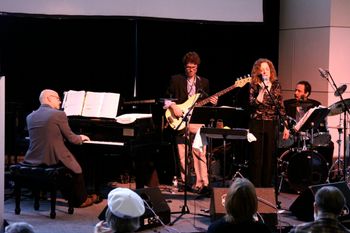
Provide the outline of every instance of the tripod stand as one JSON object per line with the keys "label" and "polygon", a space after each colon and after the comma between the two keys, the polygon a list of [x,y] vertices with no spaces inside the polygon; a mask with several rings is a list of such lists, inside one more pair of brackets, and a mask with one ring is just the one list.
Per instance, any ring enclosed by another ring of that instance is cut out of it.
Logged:
{"label": "tripod stand", "polygon": [[175,130],[178,130],[180,126],[181,126],[184,121],[185,125],[185,135],[184,133],[185,141],[184,140],[185,148],[185,153],[184,174],[185,174],[184,179],[184,203],[180,212],[172,212],[172,214],[175,214],[180,213],[180,215],[173,221],[168,224],[172,225],[180,219],[183,215],[191,213],[190,212],[190,211],[187,204],[187,196],[188,176],[188,153],[192,150],[188,150],[190,141],[189,140],[189,131],[188,126],[189,116],[196,103],[196,101],[194,101],[192,105],[182,119],[182,121],[177,127]]}
{"label": "tripod stand", "polygon": [[[342,177],[347,177],[342,174],[343,159],[342,161],[340,154],[341,152],[341,146],[343,129],[341,125],[340,123],[337,127],[339,138],[338,136],[338,140],[336,141],[338,145],[338,155],[337,159],[332,165],[329,169],[328,174],[327,183],[328,183],[335,180],[340,181]],[[341,121],[341,114],[340,116],[340,122],[341,124],[342,119]]]}
{"label": "tripod stand", "polygon": [[347,165],[347,160],[346,162],[348,150],[347,149],[348,147],[346,138],[347,136],[347,114],[350,114],[349,105],[350,107],[350,99],[343,99],[342,93],[345,91],[346,87],[342,89],[337,87],[331,74],[328,70],[324,71],[321,69],[319,69],[323,78],[326,78],[329,83],[334,87],[335,91],[335,96],[339,96],[341,100],[337,102],[329,107],[330,111],[329,116],[335,115],[337,114],[344,113],[343,124],[343,129],[344,145],[343,152],[344,150],[343,159],[343,175],[344,181],[346,181]]}

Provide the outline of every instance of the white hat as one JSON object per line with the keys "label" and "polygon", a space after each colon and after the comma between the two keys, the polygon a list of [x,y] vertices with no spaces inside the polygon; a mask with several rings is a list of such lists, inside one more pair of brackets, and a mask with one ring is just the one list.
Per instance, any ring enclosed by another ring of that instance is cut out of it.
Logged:
{"label": "white hat", "polygon": [[108,195],[108,206],[111,212],[118,217],[123,218],[133,218],[142,216],[144,214],[145,210],[143,199],[136,193],[133,191],[127,188],[114,188]]}

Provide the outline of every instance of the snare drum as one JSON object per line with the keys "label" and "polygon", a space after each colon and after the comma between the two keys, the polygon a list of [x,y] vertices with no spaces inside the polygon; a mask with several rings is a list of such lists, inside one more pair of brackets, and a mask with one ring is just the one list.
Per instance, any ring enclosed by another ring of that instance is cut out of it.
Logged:
{"label": "snare drum", "polygon": [[331,140],[331,135],[327,132],[319,132],[314,134],[312,146],[317,147],[324,146],[322,147],[328,146]]}
{"label": "snare drum", "polygon": [[303,191],[311,185],[322,184],[327,180],[328,174],[328,168],[327,163],[321,154],[316,151],[310,150],[303,151],[291,149],[282,154],[280,158],[280,165],[282,172],[293,189],[297,191]]}

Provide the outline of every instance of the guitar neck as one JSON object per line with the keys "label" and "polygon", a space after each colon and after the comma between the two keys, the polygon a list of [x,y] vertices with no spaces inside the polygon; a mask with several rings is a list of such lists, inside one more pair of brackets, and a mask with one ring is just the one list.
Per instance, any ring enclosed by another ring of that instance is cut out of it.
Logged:
{"label": "guitar neck", "polygon": [[210,98],[215,96],[219,97],[234,89],[236,86],[235,84],[231,86],[210,96],[200,101],[195,105],[198,107],[203,106],[210,102]]}

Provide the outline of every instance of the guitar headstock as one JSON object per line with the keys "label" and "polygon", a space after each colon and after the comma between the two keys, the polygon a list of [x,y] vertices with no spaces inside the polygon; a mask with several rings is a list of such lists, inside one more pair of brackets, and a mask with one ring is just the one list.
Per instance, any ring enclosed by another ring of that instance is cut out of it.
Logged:
{"label": "guitar headstock", "polygon": [[247,83],[251,81],[251,78],[249,74],[248,76],[244,76],[243,78],[241,77],[235,81],[235,86],[238,87],[242,87]]}

